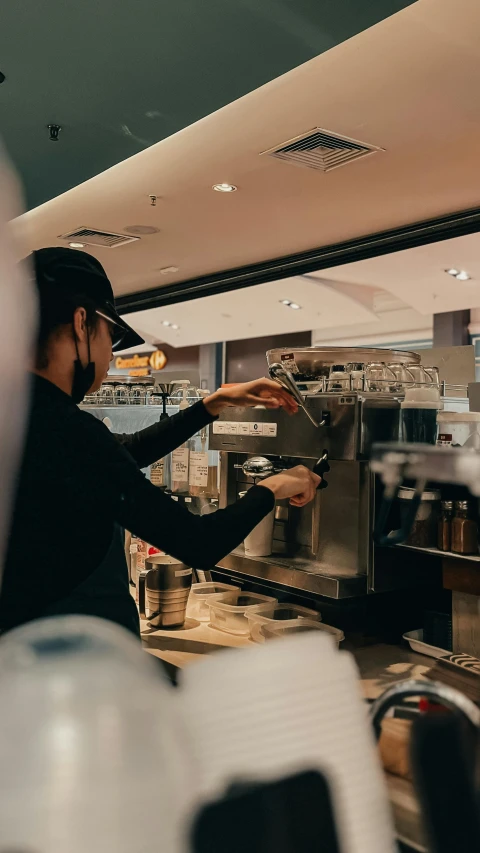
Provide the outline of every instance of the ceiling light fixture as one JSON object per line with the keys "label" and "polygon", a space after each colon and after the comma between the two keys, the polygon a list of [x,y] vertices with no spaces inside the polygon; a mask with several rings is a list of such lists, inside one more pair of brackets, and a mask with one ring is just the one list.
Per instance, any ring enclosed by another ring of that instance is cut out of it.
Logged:
{"label": "ceiling light fixture", "polygon": [[172,324],[171,327],[174,330],[178,330],[179,328],[180,327],[176,324]]}
{"label": "ceiling light fixture", "polygon": [[218,184],[214,184],[212,188],[215,191],[225,193],[231,193],[237,190],[237,186],[227,183],[220,183]]}
{"label": "ceiling light fixture", "polygon": [[162,320],[162,325],[166,327],[169,327],[170,326],[170,322],[168,320],[164,320],[163,322]]}
{"label": "ceiling light fixture", "polygon": [[288,299],[282,299],[284,300],[280,300],[280,303],[294,310],[300,310],[301,306],[298,304]]}
{"label": "ceiling light fixture", "polygon": [[470,280],[471,276],[464,270],[462,270],[454,277],[458,280],[462,281],[466,281]]}
{"label": "ceiling light fixture", "polygon": [[84,243],[76,242],[70,242],[69,245],[70,248],[75,249],[81,249],[85,248],[85,244]]}
{"label": "ceiling light fixture", "polygon": [[454,277],[458,275],[460,271],[455,268],[451,268],[444,271],[446,272],[446,273]]}

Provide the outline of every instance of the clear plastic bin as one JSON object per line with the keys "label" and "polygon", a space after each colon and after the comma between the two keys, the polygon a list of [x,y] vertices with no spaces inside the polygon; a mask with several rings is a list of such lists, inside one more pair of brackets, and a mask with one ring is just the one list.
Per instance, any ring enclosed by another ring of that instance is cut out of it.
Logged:
{"label": "clear plastic bin", "polygon": [[299,605],[288,603],[280,603],[276,605],[272,614],[266,615],[260,614],[255,612],[246,614],[249,624],[251,638],[256,642],[263,643],[265,639],[262,634],[261,627],[264,624],[274,623],[278,621],[289,621],[296,620],[299,616],[317,621],[321,621],[321,614],[314,610]]}
{"label": "clear plastic bin", "polygon": [[208,602],[210,610],[210,625],[219,630],[236,635],[249,636],[249,623],[246,615],[253,612],[271,615],[277,603],[277,598],[248,592],[237,591],[239,592],[227,592]]}
{"label": "clear plastic bin", "polygon": [[193,619],[203,622],[208,622],[210,619],[210,610],[208,602],[213,600],[212,595],[216,598],[223,596],[224,593],[238,591],[240,587],[230,584],[211,582],[197,583],[192,585],[187,605],[186,616]]}
{"label": "clear plastic bin", "polygon": [[345,637],[343,631],[315,620],[300,617],[294,620],[284,621],[271,621],[261,626],[261,632],[265,640],[273,639],[313,630],[319,630],[329,634],[336,645],[338,647]]}

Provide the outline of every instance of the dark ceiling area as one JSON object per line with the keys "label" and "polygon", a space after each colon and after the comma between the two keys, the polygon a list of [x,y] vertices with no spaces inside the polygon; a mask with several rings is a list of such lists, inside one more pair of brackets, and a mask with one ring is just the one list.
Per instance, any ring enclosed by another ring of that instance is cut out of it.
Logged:
{"label": "dark ceiling area", "polygon": [[[216,110],[411,4],[411,0],[168,0],[136,0],[127,4],[113,0],[84,0],[80,3],[69,3],[64,0],[18,0],[0,5],[0,70],[6,77],[0,88],[0,131],[24,184],[27,207],[35,207]],[[49,140],[48,124],[57,124],[62,127],[57,143]]]}

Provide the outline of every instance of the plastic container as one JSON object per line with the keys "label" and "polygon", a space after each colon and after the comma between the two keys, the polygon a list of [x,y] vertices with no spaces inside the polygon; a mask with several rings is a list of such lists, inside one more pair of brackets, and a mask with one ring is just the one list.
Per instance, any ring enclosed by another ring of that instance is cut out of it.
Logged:
{"label": "plastic container", "polygon": [[298,617],[297,619],[285,621],[272,621],[261,626],[261,632],[265,640],[274,639],[288,636],[313,630],[319,630],[331,635],[332,639],[338,647],[345,638],[343,631],[315,620]]}
{"label": "plastic container", "polygon": [[423,629],[417,629],[403,634],[403,639],[409,644],[412,651],[438,659],[452,654],[449,650],[436,647],[424,642],[424,633]]}
{"label": "plastic container", "polygon": [[238,586],[228,584],[212,582],[197,583],[192,585],[186,611],[187,618],[191,618],[203,622],[208,622],[210,619],[210,612],[209,603],[213,600],[212,595],[216,599],[221,598],[224,593],[239,590]]}
{"label": "plastic container", "polygon": [[251,638],[256,642],[263,643],[265,639],[261,631],[261,625],[296,620],[299,616],[317,621],[321,621],[321,614],[309,608],[294,604],[286,603],[280,603],[275,606],[272,614],[267,616],[259,613],[248,613],[247,617],[249,624]]}
{"label": "plastic container", "polygon": [[435,444],[437,439],[437,424],[438,410],[442,408],[442,404],[439,391],[437,387],[426,388],[422,387],[406,389],[404,399],[401,404],[401,417],[403,440],[409,443],[420,443]]}
{"label": "plastic container", "polygon": [[221,597],[207,603],[210,609],[210,625],[219,630],[236,635],[249,636],[249,625],[247,614],[254,612],[266,615],[272,614],[277,603],[277,598],[248,592],[236,591],[223,593]]}
{"label": "plastic container", "polygon": [[472,448],[476,450],[480,450],[480,412],[445,412],[438,412],[437,418],[438,430],[437,444],[444,446],[460,446]]}

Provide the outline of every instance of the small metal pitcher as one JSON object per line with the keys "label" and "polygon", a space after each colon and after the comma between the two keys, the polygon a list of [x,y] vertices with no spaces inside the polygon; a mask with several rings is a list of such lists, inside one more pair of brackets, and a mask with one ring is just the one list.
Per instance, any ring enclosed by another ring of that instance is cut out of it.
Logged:
{"label": "small metal pitcher", "polygon": [[[166,629],[182,626],[185,622],[186,608],[192,582],[192,569],[175,559],[167,555],[156,554],[148,557],[145,563],[145,570],[138,574],[138,593],[140,617],[148,621],[154,627]],[[147,612],[146,603],[147,601],[149,614]]]}

